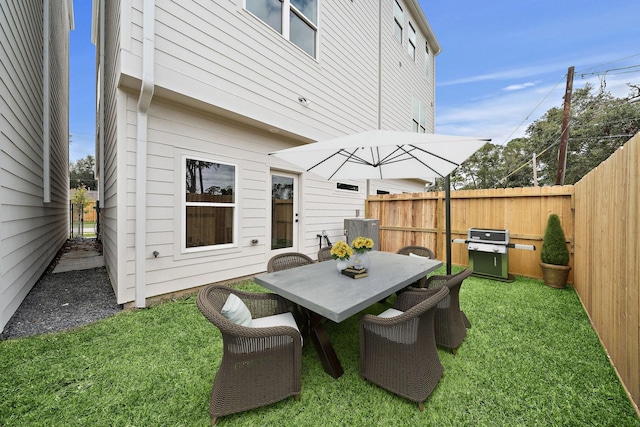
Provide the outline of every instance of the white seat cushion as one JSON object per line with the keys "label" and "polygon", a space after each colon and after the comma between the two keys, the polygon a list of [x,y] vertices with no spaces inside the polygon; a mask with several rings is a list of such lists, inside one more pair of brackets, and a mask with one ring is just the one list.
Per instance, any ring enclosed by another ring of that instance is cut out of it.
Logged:
{"label": "white seat cushion", "polygon": [[[409,323],[397,326],[384,328],[380,331],[380,335],[389,340],[403,344],[410,344],[416,341],[416,329],[415,331],[416,322],[410,321]],[[389,308],[378,315],[378,317],[387,318],[395,317],[404,313],[404,312],[393,308]],[[406,336],[406,331],[411,331],[410,336]]]}
{"label": "white seat cushion", "polygon": [[243,326],[252,326],[252,321],[251,314],[249,310],[242,300],[239,297],[232,293],[228,297],[221,311],[221,314],[230,321]]}
{"label": "white seat cushion", "polygon": [[284,326],[289,326],[295,328],[299,333],[299,329],[291,312],[286,312],[280,314],[268,316],[260,318],[253,319],[252,322],[251,327],[259,328],[261,327]]}
{"label": "white seat cushion", "polygon": [[398,315],[403,314],[403,311],[398,310],[393,308],[390,308],[386,310],[378,315],[378,317],[387,318],[398,316]]}
{"label": "white seat cushion", "polygon": [[427,259],[430,259],[430,257],[421,256],[413,253],[411,251],[409,254],[410,257],[415,257]]}

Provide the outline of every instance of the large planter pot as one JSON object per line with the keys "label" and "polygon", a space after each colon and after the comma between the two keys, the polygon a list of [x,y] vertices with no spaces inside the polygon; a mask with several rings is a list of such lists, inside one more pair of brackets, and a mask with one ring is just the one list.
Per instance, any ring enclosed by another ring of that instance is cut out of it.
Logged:
{"label": "large planter pot", "polygon": [[571,267],[569,266],[556,265],[543,263],[540,263],[541,266],[544,283],[548,286],[555,288],[565,288],[567,280]]}

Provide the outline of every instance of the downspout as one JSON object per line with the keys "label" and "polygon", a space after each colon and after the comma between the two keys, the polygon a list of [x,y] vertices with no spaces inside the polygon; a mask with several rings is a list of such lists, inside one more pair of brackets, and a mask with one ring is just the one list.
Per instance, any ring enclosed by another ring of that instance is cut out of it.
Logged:
{"label": "downspout", "polygon": [[[377,128],[379,131],[382,127],[382,30],[383,26],[382,21],[382,0],[379,0],[378,5],[378,50],[377,91]],[[366,179],[366,184],[365,189],[366,193],[365,202],[365,219],[367,214],[367,206],[366,200],[369,196],[371,192],[371,186],[370,179]]]}
{"label": "downspout", "polygon": [[50,105],[50,30],[50,7],[49,0],[44,0],[43,5],[43,203],[51,203],[50,162],[50,122],[51,118]]}
{"label": "downspout", "polygon": [[136,215],[135,228],[135,306],[143,309],[146,305],[146,258],[145,254],[146,244],[146,196],[147,164],[148,110],[154,93],[154,43],[155,31],[154,26],[155,20],[154,13],[155,5],[154,0],[143,0],[143,42],[142,65],[142,81],[137,110],[136,178],[136,206],[135,211]]}

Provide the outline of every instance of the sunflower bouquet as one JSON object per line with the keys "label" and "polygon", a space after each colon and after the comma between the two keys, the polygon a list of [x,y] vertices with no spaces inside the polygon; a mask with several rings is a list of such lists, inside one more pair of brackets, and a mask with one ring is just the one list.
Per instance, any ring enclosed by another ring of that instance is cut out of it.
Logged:
{"label": "sunflower bouquet", "polygon": [[354,253],[352,248],[348,244],[343,241],[337,241],[332,247],[330,252],[333,259],[348,260]]}
{"label": "sunflower bouquet", "polygon": [[370,238],[366,238],[361,236],[356,238],[352,241],[352,247],[354,251],[360,253],[364,253],[369,251],[373,248],[374,244],[373,240]]}

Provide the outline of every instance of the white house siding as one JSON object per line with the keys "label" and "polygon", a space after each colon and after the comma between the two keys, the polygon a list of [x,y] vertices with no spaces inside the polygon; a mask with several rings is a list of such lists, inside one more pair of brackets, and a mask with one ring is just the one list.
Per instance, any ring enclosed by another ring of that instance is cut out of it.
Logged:
{"label": "white house siding", "polygon": [[0,2],[0,27],[4,36],[0,48],[0,216],[0,330],[4,327],[66,240],[69,231],[68,214],[68,114],[69,48],[70,10],[65,2],[50,2],[50,103],[50,203],[44,203],[43,111],[43,0],[23,0],[10,2]]}
{"label": "white house siding", "polygon": [[[378,127],[377,117],[378,15],[376,3],[322,2],[320,18],[320,44],[316,61],[240,6],[242,2],[201,0],[184,2],[156,0],[155,76],[156,86],[261,122],[270,127],[284,129],[308,139],[315,140]],[[123,72],[137,78],[131,84],[137,91],[141,72],[142,1],[133,1],[131,9],[130,51],[123,52]],[[297,96],[304,96],[312,102],[308,108],[299,104]]]}
{"label": "white house siding", "polygon": [[[104,124],[98,127],[98,132],[103,132],[104,144],[104,170],[99,169],[102,162],[99,151],[96,154],[96,162],[100,185],[104,191],[100,214],[101,234],[105,264],[112,285],[117,296],[117,285],[125,280],[126,272],[119,268],[118,259],[124,259],[124,247],[123,241],[126,234],[118,231],[118,218],[125,218],[124,211],[125,205],[119,202],[118,196],[126,193],[126,180],[124,179],[126,171],[125,155],[118,156],[118,152],[125,153],[126,134],[127,128],[124,121],[122,126],[118,126],[118,119],[124,120],[126,116],[126,108],[119,106],[126,100],[126,96],[118,87],[120,75],[119,62],[121,25],[120,0],[112,0],[104,2],[105,12],[105,28],[110,29],[106,33],[104,43],[104,55],[107,60],[99,66],[104,67],[104,79],[105,93],[98,96],[104,96]],[[100,56],[100,45],[96,50],[96,55]],[[99,31],[99,24],[95,30]]]}
{"label": "white house siding", "polygon": [[[103,240],[106,262],[119,304],[135,300],[136,263],[144,262],[146,298],[263,272],[269,257],[271,193],[269,172],[273,169],[299,174],[300,196],[298,250],[315,258],[318,247],[317,234],[326,229],[332,241],[344,238],[343,219],[365,214],[366,181],[347,181],[359,187],[357,193],[336,189],[336,184],[304,172],[266,153],[315,140],[378,128],[378,2],[321,2],[318,60],[310,57],[241,7],[242,1],[208,0],[181,1],[155,0],[155,91],[148,114],[146,155],[146,213],[144,259],[137,259],[135,206],[141,199],[136,194],[137,107],[142,72],[142,0],[136,0],[119,6],[107,1],[106,85],[105,144]],[[239,172],[237,186],[239,223],[236,247],[187,253],[182,253],[182,161],[184,154],[236,164]],[[391,192],[422,191],[425,185],[419,181],[370,181],[371,194],[379,189]],[[395,123],[391,128],[411,129],[411,100],[409,96],[408,107],[402,114],[402,125]],[[311,100],[309,108],[299,104],[298,95]]]}
{"label": "white house siding", "polygon": [[[295,145],[262,130],[156,97],[149,112],[147,158],[147,229],[145,253],[147,296],[160,295],[210,283],[259,273],[265,270],[270,242],[268,217],[271,198],[269,175],[271,168],[295,172],[290,165],[267,155],[268,152]],[[184,155],[209,158],[236,164],[239,169],[239,180],[237,190],[239,202],[239,229],[236,248],[183,254],[180,243],[184,237],[182,226],[181,186],[183,179],[182,160]],[[343,237],[342,222],[345,217],[353,217],[357,208],[364,215],[365,181],[348,181],[361,187],[355,198],[353,193],[336,189],[336,183],[306,174],[299,183],[305,188],[300,213],[299,250],[315,258],[318,248],[316,235],[326,229],[332,240]],[[126,159],[126,191],[120,195],[119,202],[124,204],[125,219],[116,221],[125,238],[124,256],[109,261],[117,264],[118,271],[126,271],[124,280],[119,280],[116,292],[119,304],[134,300],[135,276],[135,206],[137,199],[135,192],[135,125],[137,100],[134,94],[120,93],[126,99],[127,143],[120,155]],[[259,245],[251,245],[251,239],[258,239]],[[157,258],[152,255],[155,250],[159,253]]]}
{"label": "white house siding", "polygon": [[[434,105],[435,96],[434,69],[435,63],[431,54],[431,77],[428,81],[425,75],[425,43],[427,35],[416,16],[411,13],[410,1],[398,0],[404,12],[403,35],[401,44],[394,34],[393,8],[394,0],[383,2],[382,36],[382,44],[385,54],[382,58],[382,129],[412,131],[412,105],[413,97],[418,98],[427,108],[427,116],[426,131],[433,134],[435,126]],[[408,35],[409,21],[416,31],[416,51],[414,60],[408,55]]]}

